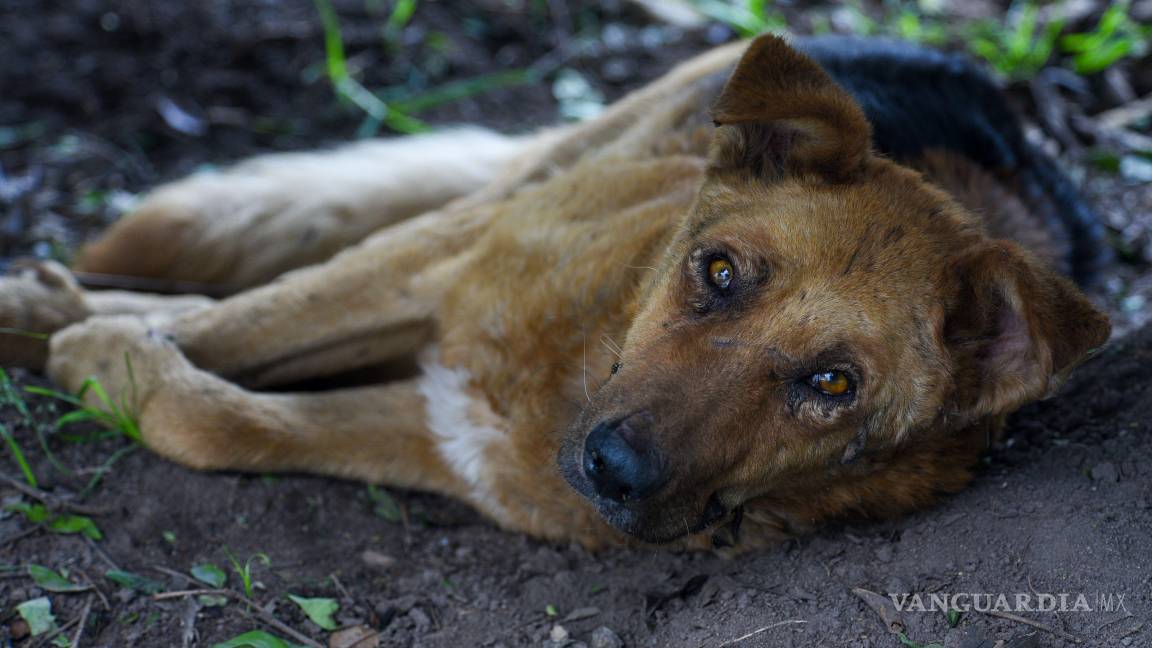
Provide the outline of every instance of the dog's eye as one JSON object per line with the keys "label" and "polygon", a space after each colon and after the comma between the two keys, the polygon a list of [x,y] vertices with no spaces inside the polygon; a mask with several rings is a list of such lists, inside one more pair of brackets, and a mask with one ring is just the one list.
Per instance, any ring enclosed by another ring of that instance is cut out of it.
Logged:
{"label": "dog's eye", "polygon": [[708,270],[709,281],[717,288],[724,291],[730,287],[734,274],[734,268],[731,262],[723,258],[716,258],[709,263]]}
{"label": "dog's eye", "polygon": [[852,383],[851,379],[845,372],[839,371],[830,371],[814,374],[809,378],[809,382],[812,387],[829,396],[841,396],[852,390]]}

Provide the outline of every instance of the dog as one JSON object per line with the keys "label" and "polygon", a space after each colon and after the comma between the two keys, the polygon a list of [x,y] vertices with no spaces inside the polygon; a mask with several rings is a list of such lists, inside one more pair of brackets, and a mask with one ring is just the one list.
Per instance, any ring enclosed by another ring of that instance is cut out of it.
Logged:
{"label": "dog", "polygon": [[49,341],[0,335],[0,359],[39,369],[70,390],[92,376],[137,416],[145,445],[175,462],[201,470],[309,472],[438,493],[466,501],[504,528],[593,548],[633,544],[736,551],[763,546],[843,515],[890,516],[920,508],[964,486],[1011,411],[1054,392],[1077,364],[1109,338],[1109,321],[1068,277],[1088,282],[1102,259],[1099,225],[1054,162],[1027,143],[995,85],[966,59],[897,43],[846,39],[786,40],[768,35],[701,54],[588,121],[515,138],[471,129],[362,144],[331,152],[268,156],[162,187],[81,253],[77,270],[207,284],[236,293],[223,299],[83,290],[63,266],[39,263],[2,280],[0,325],[50,335]]}

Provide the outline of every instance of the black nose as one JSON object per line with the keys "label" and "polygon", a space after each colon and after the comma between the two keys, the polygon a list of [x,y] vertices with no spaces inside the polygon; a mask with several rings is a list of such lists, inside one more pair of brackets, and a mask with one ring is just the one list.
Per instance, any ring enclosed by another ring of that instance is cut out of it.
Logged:
{"label": "black nose", "polygon": [[588,436],[585,443],[583,467],[585,473],[599,495],[619,502],[639,500],[653,493],[662,485],[664,477],[663,463],[654,447],[643,438],[631,424],[625,422],[599,423]]}

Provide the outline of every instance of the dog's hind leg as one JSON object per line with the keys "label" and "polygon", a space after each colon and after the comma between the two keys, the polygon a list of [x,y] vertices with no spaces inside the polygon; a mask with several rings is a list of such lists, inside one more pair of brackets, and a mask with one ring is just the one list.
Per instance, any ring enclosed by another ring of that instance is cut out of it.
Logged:
{"label": "dog's hind leg", "polygon": [[523,137],[510,137],[476,128],[432,134],[364,142],[325,152],[275,154],[251,159],[224,171],[200,173],[156,189],[140,205],[82,251],[75,269],[80,271],[212,284],[233,292],[263,284],[285,272],[324,261],[377,230],[447,204],[488,184],[515,158],[551,136],[547,133]]}
{"label": "dog's hind leg", "polygon": [[[425,420],[425,401],[415,379],[376,386],[311,393],[253,393],[192,365],[173,343],[135,317],[96,317],[53,336],[49,375],[65,388],[75,389],[92,375],[126,410],[137,417],[144,443],[156,452],[179,463],[199,469],[265,472],[301,471],[356,479],[459,496],[466,495],[449,467],[444,462]],[[85,352],[95,346],[103,350],[99,356]]]}

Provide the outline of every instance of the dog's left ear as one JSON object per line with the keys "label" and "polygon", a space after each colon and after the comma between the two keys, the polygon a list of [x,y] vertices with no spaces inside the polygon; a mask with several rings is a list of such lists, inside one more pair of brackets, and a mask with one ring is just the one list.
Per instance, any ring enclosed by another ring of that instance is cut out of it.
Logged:
{"label": "dog's left ear", "polygon": [[1092,305],[1075,285],[1013,242],[997,240],[982,242],[963,254],[949,273],[956,283],[944,321],[943,338],[953,364],[955,410],[971,418],[1009,413],[1030,401],[1049,395],[1059,388],[1075,366],[1108,340],[1111,328],[1107,317]]}
{"label": "dog's left ear", "polygon": [[862,111],[849,94],[829,77],[816,62],[789,46],[781,37],[764,35],[753,41],[741,59],[713,107],[712,115],[718,129],[711,151],[711,165],[714,171],[741,170],[769,179],[791,174],[815,174],[834,182],[848,181],[860,171],[871,150],[871,127]]}

